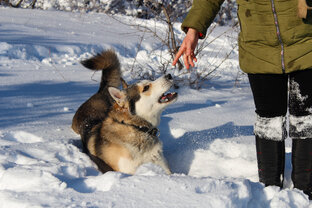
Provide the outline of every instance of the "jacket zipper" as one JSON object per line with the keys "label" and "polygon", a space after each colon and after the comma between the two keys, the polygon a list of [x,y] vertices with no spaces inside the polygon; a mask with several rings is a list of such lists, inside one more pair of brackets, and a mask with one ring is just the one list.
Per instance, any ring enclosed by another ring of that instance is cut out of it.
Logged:
{"label": "jacket zipper", "polygon": [[275,25],[276,27],[277,35],[279,42],[281,46],[281,61],[283,75],[285,73],[285,69],[284,52],[284,45],[283,41],[281,37],[279,26],[278,20],[276,12],[274,0],[271,0],[272,10],[274,18]]}

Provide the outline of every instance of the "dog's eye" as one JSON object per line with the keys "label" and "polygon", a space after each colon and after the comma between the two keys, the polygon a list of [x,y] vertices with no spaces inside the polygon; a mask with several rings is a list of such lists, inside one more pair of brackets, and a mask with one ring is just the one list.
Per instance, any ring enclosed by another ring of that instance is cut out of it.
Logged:
{"label": "dog's eye", "polygon": [[143,91],[144,92],[148,90],[150,86],[149,85],[145,85],[147,86],[144,86]]}

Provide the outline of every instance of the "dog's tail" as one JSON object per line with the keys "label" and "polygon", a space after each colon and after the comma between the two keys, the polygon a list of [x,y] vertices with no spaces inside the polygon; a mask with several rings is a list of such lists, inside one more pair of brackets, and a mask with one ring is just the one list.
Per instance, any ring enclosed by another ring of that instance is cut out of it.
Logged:
{"label": "dog's tail", "polygon": [[81,64],[87,68],[93,70],[102,70],[102,76],[99,91],[97,92],[101,92],[109,86],[115,87],[117,88],[120,86],[121,82],[121,76],[120,63],[118,58],[116,54],[113,50],[106,50],[89,59],[82,61]]}

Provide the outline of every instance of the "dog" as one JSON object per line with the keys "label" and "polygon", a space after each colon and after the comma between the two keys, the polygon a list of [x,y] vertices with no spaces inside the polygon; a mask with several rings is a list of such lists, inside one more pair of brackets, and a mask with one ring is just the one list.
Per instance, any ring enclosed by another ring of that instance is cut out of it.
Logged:
{"label": "dog", "polygon": [[170,169],[166,160],[163,155],[162,144],[158,137],[158,131],[157,126],[159,125],[161,113],[168,105],[173,103],[177,100],[178,94],[174,92],[167,93],[173,84],[173,80],[170,74],[161,77],[153,81],[143,80],[133,84],[129,85],[122,79],[119,59],[113,50],[107,50],[81,62],[86,68],[93,70],[102,70],[102,75],[100,85],[98,91],[79,107],[74,116],[72,122],[72,128],[76,133],[80,134],[84,149],[89,156],[96,164],[101,172],[113,171],[117,171],[129,174],[134,174],[139,166],[145,163],[153,163],[163,168],[167,174],[171,173]]}

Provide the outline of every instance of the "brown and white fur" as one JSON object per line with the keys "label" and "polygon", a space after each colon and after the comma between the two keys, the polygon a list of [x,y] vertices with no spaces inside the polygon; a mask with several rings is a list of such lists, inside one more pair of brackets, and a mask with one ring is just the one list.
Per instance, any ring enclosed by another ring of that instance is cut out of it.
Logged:
{"label": "brown and white fur", "polygon": [[[164,94],[171,88],[173,81],[170,75],[163,76],[153,81],[144,80],[128,86],[121,76],[119,60],[114,51],[108,50],[89,59],[82,62],[85,67],[94,70],[102,70],[102,76],[100,86],[98,92],[91,97],[79,107],[72,121],[72,129],[81,136],[84,148],[90,157],[98,166],[103,173],[111,170],[118,171],[130,174],[134,174],[137,168],[144,163],[153,163],[161,166],[170,175],[170,170],[162,152],[162,144],[157,136],[157,126],[160,121],[160,116],[165,107],[177,100],[177,93],[172,93]],[[118,89],[122,83],[123,89]]]}

